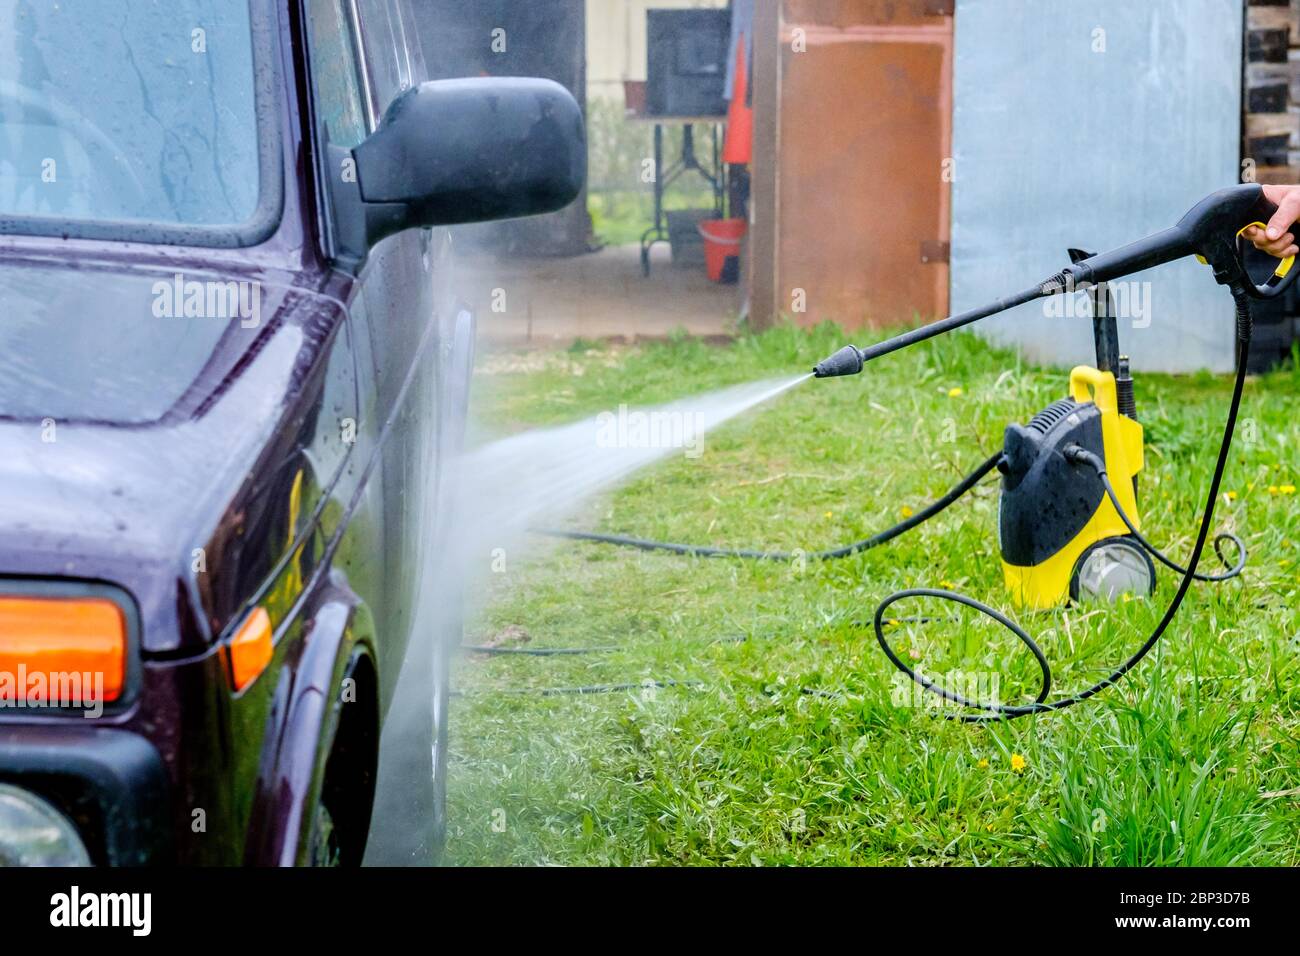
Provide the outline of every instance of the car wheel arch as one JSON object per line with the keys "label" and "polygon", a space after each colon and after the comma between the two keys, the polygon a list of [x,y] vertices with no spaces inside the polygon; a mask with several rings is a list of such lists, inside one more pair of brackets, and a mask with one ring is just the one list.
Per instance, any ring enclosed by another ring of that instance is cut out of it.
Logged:
{"label": "car wheel arch", "polygon": [[279,677],[285,682],[285,704],[274,726],[268,728],[261,770],[257,779],[244,862],[255,865],[290,866],[303,864],[308,858],[314,809],[324,794],[343,792],[347,798],[339,809],[331,808],[336,825],[359,840],[343,863],[359,862],[372,805],[380,721],[378,666],[364,608],[335,572],[323,598],[317,602],[304,635]]}

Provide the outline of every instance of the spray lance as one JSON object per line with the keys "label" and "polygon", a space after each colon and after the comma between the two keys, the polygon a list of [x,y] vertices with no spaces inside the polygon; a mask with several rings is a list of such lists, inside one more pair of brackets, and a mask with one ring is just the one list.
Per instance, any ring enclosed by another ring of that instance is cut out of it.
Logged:
{"label": "spray lance", "polygon": [[[959,719],[977,722],[1055,711],[1085,700],[1117,682],[1152,649],[1176,614],[1193,580],[1221,581],[1238,575],[1245,563],[1245,546],[1235,535],[1219,534],[1213,546],[1228,570],[1215,576],[1196,572],[1209,532],[1243,391],[1252,326],[1250,298],[1276,298],[1295,281],[1294,256],[1281,261],[1263,284],[1252,280],[1244,263],[1242,233],[1252,225],[1264,226],[1277,210],[1257,184],[1243,184],[1214,192],[1197,203],[1176,225],[1114,250],[1080,259],[1046,280],[1016,294],[863,348],[848,345],[814,367],[816,378],[859,374],[867,362],[1037,299],[1093,288],[1095,303],[1109,298],[1096,292],[1108,282],[1191,255],[1210,266],[1217,282],[1228,287],[1236,306],[1237,373],[1223,437],[1194,548],[1185,568],[1165,556],[1141,535],[1136,503],[1137,475],[1143,463],[1142,431],[1133,409],[1126,359],[1120,358],[1118,369],[1106,368],[1098,347],[1100,368],[1078,367],[1071,372],[1070,396],[1044,410],[1026,426],[1008,426],[1004,448],[958,486],[963,492],[994,468],[1001,472],[999,535],[1006,581],[1016,603],[1037,608],[1053,606],[1065,596],[1154,590],[1154,558],[1182,575],[1178,590],[1152,634],[1132,656],[1102,680],[1075,694],[1050,700],[1051,672],[1043,652],[1029,634],[1000,612],[965,595],[942,589],[919,588],[895,592],[879,605],[873,622],[878,643],[894,665],[927,690],[971,710]],[[1032,703],[1013,705],[976,701],[957,694],[914,671],[893,650],[886,639],[887,609],[907,598],[935,598],[962,604],[990,617],[1014,633],[1034,655],[1041,673],[1039,693]],[[1221,547],[1226,540],[1235,544],[1238,559],[1231,566]],[[951,494],[918,518],[929,517],[956,498]]]}

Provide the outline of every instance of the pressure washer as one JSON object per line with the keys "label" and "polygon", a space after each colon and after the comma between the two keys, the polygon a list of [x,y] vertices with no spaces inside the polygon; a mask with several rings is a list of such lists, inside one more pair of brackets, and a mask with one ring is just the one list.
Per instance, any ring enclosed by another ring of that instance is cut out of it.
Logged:
{"label": "pressure washer", "polygon": [[[1005,583],[1014,604],[1034,611],[1074,602],[1150,595],[1156,587],[1156,561],[1182,576],[1174,597],[1150,636],[1128,660],[1086,690],[1049,701],[1052,670],[1032,636],[1004,614],[966,595],[945,589],[915,588],[892,593],[877,607],[873,623],[878,643],[895,667],[926,689],[975,713],[957,713],[958,720],[980,722],[1054,711],[1076,704],[1111,686],[1146,656],[1175,617],[1192,581],[1226,581],[1239,575],[1247,562],[1245,544],[1233,533],[1216,534],[1213,548],[1226,569],[1217,575],[1197,572],[1209,533],[1243,392],[1252,328],[1250,300],[1278,297],[1295,281],[1294,256],[1280,261],[1265,282],[1257,283],[1246,270],[1242,234],[1253,225],[1263,227],[1277,210],[1257,184],[1243,184],[1216,191],[1198,202],[1176,225],[1113,251],[1093,255],[1072,248],[1070,264],[1053,276],[1018,293],[865,347],[847,345],[813,368],[817,379],[860,374],[868,362],[1035,300],[1086,290],[1091,296],[1096,366],[1076,366],[1069,375],[1068,393],[1023,424],[1008,425],[1001,448],[941,498],[903,522],[862,541],[806,555],[814,559],[836,559],[883,544],[940,513],[996,469],[1001,474],[998,516],[999,543]],[[1138,491],[1145,455],[1129,360],[1120,353],[1114,301],[1107,282],[1192,255],[1211,268],[1216,282],[1229,288],[1236,308],[1236,376],[1223,435],[1195,543],[1185,568],[1159,551],[1141,532]],[[894,651],[886,638],[890,607],[911,597],[952,601],[985,614],[1015,634],[1033,654],[1042,675],[1034,702],[1017,706],[972,700],[943,687],[909,667]],[[565,537],[696,556],[791,560],[793,553],[686,545],[613,535],[569,531],[552,533]],[[1236,554],[1232,561],[1223,547],[1230,542]]]}

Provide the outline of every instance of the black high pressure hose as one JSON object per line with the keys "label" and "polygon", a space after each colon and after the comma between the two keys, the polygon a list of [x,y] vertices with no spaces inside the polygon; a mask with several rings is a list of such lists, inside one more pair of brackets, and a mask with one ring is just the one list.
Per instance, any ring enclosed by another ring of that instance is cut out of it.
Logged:
{"label": "black high pressure hose", "polygon": [[[1078,445],[1064,450],[1068,459],[1095,469],[1115,510],[1138,543],[1164,565],[1183,575],[1179,588],[1159,623],[1139,650],[1104,679],[1074,695],[1047,702],[1051,687],[1051,669],[1040,647],[1026,631],[1001,612],[966,595],[946,589],[918,588],[896,591],[878,605],[873,622],[878,643],[895,667],[928,691],[967,708],[984,711],[977,715],[949,715],[968,723],[1000,720],[1063,709],[1081,702],[1116,683],[1149,653],[1175,617],[1193,580],[1218,582],[1237,577],[1245,566],[1247,551],[1239,536],[1223,532],[1214,537],[1215,552],[1228,570],[1215,576],[1196,572],[1204,549],[1235,428],[1243,391],[1253,326],[1249,296],[1240,285],[1230,286],[1236,308],[1237,372],[1224,433],[1192,556],[1185,569],[1163,554],[1141,534],[1118,500],[1102,459]],[[983,704],[946,689],[908,667],[890,646],[884,634],[885,626],[905,619],[885,619],[885,611],[897,602],[916,597],[938,598],[967,606],[997,621],[1017,636],[1035,657],[1043,677],[1039,693],[1031,705]],[[537,529],[542,535],[690,556],[739,558],[757,560],[788,561],[801,557],[822,560],[843,558],[886,543],[940,513],[964,495],[997,466],[1003,455],[1000,451],[984,461],[944,495],[911,517],[870,537],[836,548],[806,553],[710,547],[580,531]],[[1033,297],[1029,291],[988,308],[965,313],[942,324],[944,332]],[[890,347],[878,350],[880,355],[936,334],[932,327],[918,331],[913,340],[890,340]],[[1220,544],[1231,540],[1237,549],[1237,561],[1230,566]],[[878,357],[853,349],[859,371],[863,358]],[[1042,296],[1049,282],[1032,291]],[[837,355],[847,356],[850,346]]]}
{"label": "black high pressure hose", "polygon": [[[1089,465],[1096,471],[1113,506],[1134,539],[1150,554],[1167,567],[1180,574],[1187,574],[1187,569],[1179,565],[1166,556],[1144,537],[1124,510],[1110,481],[1105,463],[1100,457],[1080,446],[1075,445],[1066,448],[1063,453],[1068,460]],[[1216,534],[1213,542],[1216,554],[1227,570],[1220,574],[1193,573],[1193,578],[1198,581],[1215,583],[1229,580],[1240,575],[1246,563],[1247,551],[1244,543],[1240,537],[1230,532],[1223,532]],[[1224,541],[1232,541],[1238,555],[1235,563],[1229,561],[1221,548]]]}
{"label": "black high pressure hose", "polygon": [[816,560],[826,560],[844,558],[883,544],[927,521],[957,501],[998,465],[1002,457],[1000,451],[987,459],[945,494],[920,511],[901,522],[867,538],[840,547],[807,553],[722,548],[657,541],[632,537],[589,532],[549,529],[539,529],[537,533],[547,536],[609,544],[649,551],[664,551],[685,556],[742,558],[754,560],[791,561],[801,557]]}

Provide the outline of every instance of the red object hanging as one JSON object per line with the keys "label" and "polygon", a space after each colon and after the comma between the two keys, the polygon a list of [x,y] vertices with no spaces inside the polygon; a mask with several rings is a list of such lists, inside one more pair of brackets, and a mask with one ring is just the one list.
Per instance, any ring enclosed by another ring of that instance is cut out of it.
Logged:
{"label": "red object hanging", "polygon": [[747,104],[748,77],[747,72],[748,59],[745,48],[745,39],[742,35],[737,45],[737,62],[734,76],[733,93],[728,112],[728,123],[722,158],[727,164],[750,164],[752,159],[753,108]]}

